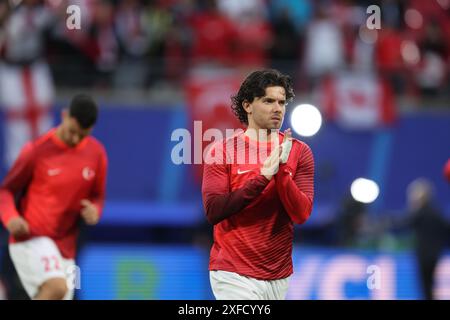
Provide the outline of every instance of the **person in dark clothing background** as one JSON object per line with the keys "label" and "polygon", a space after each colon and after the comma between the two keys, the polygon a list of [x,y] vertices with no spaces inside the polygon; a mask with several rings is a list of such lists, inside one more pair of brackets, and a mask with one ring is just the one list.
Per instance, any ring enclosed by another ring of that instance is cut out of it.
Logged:
{"label": "person in dark clothing background", "polygon": [[352,196],[348,195],[344,200],[339,211],[339,219],[337,219],[336,231],[337,233],[337,242],[340,246],[349,247],[357,247],[361,241],[361,231],[363,227],[365,216],[365,205],[362,203],[354,200]]}
{"label": "person in dark clothing background", "polygon": [[424,299],[431,300],[435,298],[433,294],[434,275],[436,267],[447,240],[447,236],[450,229],[448,223],[441,214],[439,210],[433,205],[433,192],[431,183],[425,179],[419,178],[411,183],[407,189],[407,197],[409,213],[408,221],[408,225],[412,230],[414,234],[415,245],[414,248],[418,264],[418,268]]}

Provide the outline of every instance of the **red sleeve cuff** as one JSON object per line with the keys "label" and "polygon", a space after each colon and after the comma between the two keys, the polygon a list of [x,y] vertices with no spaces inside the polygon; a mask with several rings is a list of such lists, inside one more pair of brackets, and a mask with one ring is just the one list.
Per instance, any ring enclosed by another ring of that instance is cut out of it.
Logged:
{"label": "red sleeve cuff", "polygon": [[18,217],[20,216],[17,211],[8,211],[10,212],[6,212],[1,215],[1,219],[5,227],[5,229],[7,225],[12,218]]}
{"label": "red sleeve cuff", "polygon": [[277,179],[277,178],[281,178],[283,179],[290,176],[291,177],[293,177],[293,170],[286,164],[280,164],[279,169],[277,173],[274,177]]}

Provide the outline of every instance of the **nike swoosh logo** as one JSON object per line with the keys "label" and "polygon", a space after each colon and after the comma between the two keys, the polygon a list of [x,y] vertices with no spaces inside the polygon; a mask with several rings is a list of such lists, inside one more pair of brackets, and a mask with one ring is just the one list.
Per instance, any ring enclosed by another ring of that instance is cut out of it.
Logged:
{"label": "nike swoosh logo", "polygon": [[254,170],[245,170],[241,171],[239,168],[237,171],[237,174],[243,174],[249,172]]}
{"label": "nike swoosh logo", "polygon": [[48,175],[50,176],[54,176],[59,174],[61,173],[61,169],[49,169],[48,171]]}

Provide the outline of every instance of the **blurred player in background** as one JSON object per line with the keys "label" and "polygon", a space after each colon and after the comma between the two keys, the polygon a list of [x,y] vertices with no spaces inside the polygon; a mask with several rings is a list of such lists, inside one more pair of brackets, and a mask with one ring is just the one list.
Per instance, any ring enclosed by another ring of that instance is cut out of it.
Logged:
{"label": "blurred player in background", "polygon": [[99,220],[104,203],[107,168],[107,157],[103,145],[90,135],[97,118],[98,111],[97,106],[91,97],[84,95],[77,95],[72,100],[68,109],[63,111],[61,124],[44,135],[25,145],[15,163],[5,178],[0,190],[0,218],[10,234],[10,255],[22,283],[30,298],[37,299],[72,299],[73,291],[67,284],[69,268],[75,264],[76,243],[80,217],[89,225],[95,225]]}
{"label": "blurred player in background", "polygon": [[[215,145],[208,153],[210,159],[223,152],[222,162],[205,161],[202,189],[203,203],[208,221],[214,225],[214,241],[210,255],[210,276],[211,286],[216,299],[284,299],[288,288],[288,279],[293,272],[292,257],[292,250],[294,231],[294,223],[301,224],[307,220],[312,210],[314,189],[314,162],[311,150],[305,143],[292,138],[290,128],[283,133],[278,132],[283,123],[287,102],[293,99],[294,95],[291,78],[275,70],[264,70],[251,73],[243,83],[233,101],[232,109],[241,122],[247,126],[247,130],[236,134]],[[242,163],[238,160],[242,156],[247,159],[257,152],[259,159],[253,164],[246,160]],[[264,149],[268,152],[263,155],[259,152]]]}

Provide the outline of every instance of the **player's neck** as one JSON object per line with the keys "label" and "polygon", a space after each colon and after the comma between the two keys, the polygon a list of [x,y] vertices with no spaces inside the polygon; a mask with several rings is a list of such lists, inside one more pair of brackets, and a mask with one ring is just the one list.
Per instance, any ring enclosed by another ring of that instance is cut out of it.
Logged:
{"label": "player's neck", "polygon": [[56,129],[55,134],[58,140],[59,140],[67,146],[70,147],[70,145],[65,141],[63,136],[62,131],[61,125],[59,125]]}
{"label": "player's neck", "polygon": [[256,126],[251,126],[249,125],[245,131],[245,135],[251,140],[257,141],[260,142],[264,142],[271,141],[274,137],[278,135],[278,130],[273,130],[255,127]]}

